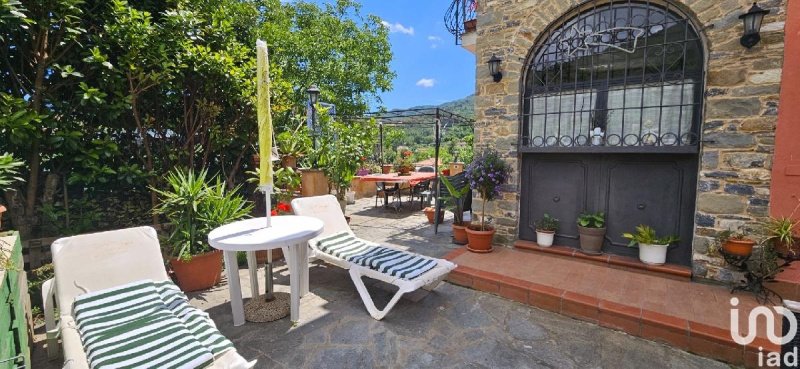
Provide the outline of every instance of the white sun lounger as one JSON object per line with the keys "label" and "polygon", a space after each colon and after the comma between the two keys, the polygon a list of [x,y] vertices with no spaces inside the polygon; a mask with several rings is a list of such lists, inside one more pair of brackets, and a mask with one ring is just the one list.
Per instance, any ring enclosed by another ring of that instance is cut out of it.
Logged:
{"label": "white sun lounger", "polygon": [[[336,198],[331,195],[300,198],[291,201],[294,214],[318,218],[324,222],[324,230],[321,235],[309,241],[311,255],[332,264],[349,270],[350,276],[367,310],[374,319],[381,320],[395,305],[404,294],[423,288],[430,291],[438,285],[450,271],[457,266],[453,263],[443,259],[431,258],[410,252],[375,244],[355,237],[348,225]],[[379,280],[399,287],[399,289],[382,311],[377,309],[362,280],[364,276]],[[404,265],[380,265],[383,261],[378,257],[383,253],[392,253],[398,256],[398,252],[404,254],[400,257],[407,261]],[[325,247],[335,242],[337,237],[346,238],[347,245],[334,250],[337,246]],[[424,269],[415,269],[421,265]]]}
{"label": "white sun lounger", "polygon": [[[73,316],[72,307],[76,297],[89,291],[97,291],[116,287],[143,280],[162,281],[170,281],[165,269],[156,232],[152,227],[140,227],[62,238],[54,242],[51,247],[55,277],[45,282],[42,287],[47,338],[48,357],[54,360],[58,354],[58,336],[62,338],[64,361],[64,369],[84,369],[90,367]],[[234,350],[229,350],[213,362],[212,368],[251,368],[256,362],[249,363]],[[56,301],[58,306],[59,320],[56,324],[55,311]]]}

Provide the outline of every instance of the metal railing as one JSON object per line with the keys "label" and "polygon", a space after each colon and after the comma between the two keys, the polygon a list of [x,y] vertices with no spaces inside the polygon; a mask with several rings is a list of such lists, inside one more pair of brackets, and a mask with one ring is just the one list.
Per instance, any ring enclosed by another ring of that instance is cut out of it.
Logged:
{"label": "metal railing", "polygon": [[475,23],[477,16],[477,0],[453,0],[444,17],[445,26],[449,32],[455,36],[455,41],[456,45],[461,44],[461,36],[467,32],[474,31]]}

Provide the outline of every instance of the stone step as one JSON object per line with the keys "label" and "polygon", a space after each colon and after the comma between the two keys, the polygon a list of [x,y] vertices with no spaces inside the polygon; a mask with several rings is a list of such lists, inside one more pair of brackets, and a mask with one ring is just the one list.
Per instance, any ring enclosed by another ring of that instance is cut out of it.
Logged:
{"label": "stone step", "polygon": [[590,255],[582,253],[579,249],[566,246],[561,246],[555,245],[548,247],[541,247],[537,243],[532,241],[519,240],[514,243],[515,248],[521,250],[548,254],[554,256],[572,259],[577,261],[595,263],[593,264],[604,265],[610,268],[621,269],[668,278],[683,280],[690,280],[692,276],[691,268],[683,266],[667,264],[663,265],[651,265],[643,263],[638,259],[624,256],[607,254],[597,255]]}

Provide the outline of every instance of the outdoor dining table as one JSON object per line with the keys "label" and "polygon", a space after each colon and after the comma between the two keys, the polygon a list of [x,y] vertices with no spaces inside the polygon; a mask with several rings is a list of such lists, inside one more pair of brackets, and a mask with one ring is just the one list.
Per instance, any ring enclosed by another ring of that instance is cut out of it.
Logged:
{"label": "outdoor dining table", "polygon": [[[411,187],[425,181],[435,179],[437,175],[433,172],[410,172],[409,175],[399,175],[399,173],[377,174],[371,174],[361,177],[361,181],[380,183],[391,183],[399,186],[400,184],[407,183]],[[388,197],[384,192],[384,205]]]}
{"label": "outdoor dining table", "polygon": [[238,271],[237,252],[244,250],[247,254],[252,299],[258,297],[257,266],[255,252],[259,250],[269,250],[282,248],[287,258],[290,276],[290,315],[293,322],[299,321],[299,298],[308,293],[308,241],[322,233],[324,225],[319,219],[303,216],[286,215],[271,217],[272,226],[267,229],[265,217],[247,219],[231,223],[212,230],[209,234],[209,245],[223,251],[226,274],[229,286],[234,326],[244,325],[244,308]]}

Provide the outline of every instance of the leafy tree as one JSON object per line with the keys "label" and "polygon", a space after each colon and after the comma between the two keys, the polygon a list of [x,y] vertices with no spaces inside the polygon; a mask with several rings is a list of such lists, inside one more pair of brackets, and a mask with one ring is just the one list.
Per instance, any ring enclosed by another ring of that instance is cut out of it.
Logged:
{"label": "leafy tree", "polygon": [[0,41],[10,46],[0,49],[4,69],[0,77],[0,152],[11,152],[26,162],[21,174],[25,188],[5,193],[14,225],[28,236],[41,206],[53,204],[60,192],[65,215],[69,218],[68,193],[78,193],[82,200],[111,193],[150,192],[152,206],[158,201],[151,188],[163,187],[164,175],[174,167],[205,169],[224,178],[230,189],[241,179],[256,139],[255,100],[255,40],[265,38],[270,46],[275,123],[279,129],[291,125],[291,116],[304,111],[306,87],[315,82],[323,91],[322,100],[336,104],[339,114],[359,115],[389,87],[394,76],[388,67],[391,56],[387,32],[376,17],[362,16],[357,1],[341,0],[322,6],[302,1],[287,3],[276,0],[178,0],[165,2],[148,0],[45,0],[40,2],[8,0],[0,2]]}

